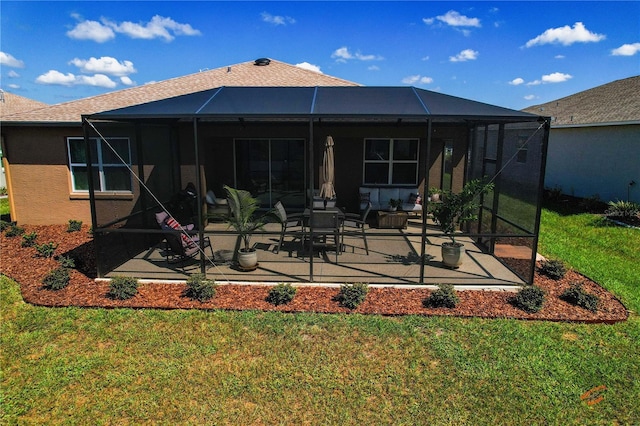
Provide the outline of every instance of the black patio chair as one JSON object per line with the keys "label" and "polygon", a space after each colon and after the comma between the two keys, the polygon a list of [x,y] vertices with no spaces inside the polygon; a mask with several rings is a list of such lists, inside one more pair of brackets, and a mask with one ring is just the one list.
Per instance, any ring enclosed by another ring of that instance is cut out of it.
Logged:
{"label": "black patio chair", "polygon": [[[304,230],[304,217],[301,213],[288,214],[281,201],[278,201],[274,207],[274,212],[281,225],[281,233],[279,242],[274,253],[279,253],[285,234],[295,235],[302,237]],[[291,228],[298,228],[292,232]]]}
{"label": "black patio chair", "polygon": [[309,220],[309,225],[305,227],[305,235],[302,241],[305,243],[309,241],[311,255],[313,255],[313,248],[317,246],[322,246],[325,250],[329,246],[327,241],[329,237],[333,237],[336,255],[336,263],[338,263],[338,256],[341,251],[340,231],[341,227],[341,222],[340,215],[337,211],[314,210]]}
{"label": "black patio chair", "polygon": [[344,247],[344,236],[362,237],[363,238],[366,254],[369,255],[368,245],[365,230],[367,217],[372,207],[372,203],[369,201],[367,206],[361,215],[359,215],[352,213],[346,213],[342,223],[341,242],[342,247]]}

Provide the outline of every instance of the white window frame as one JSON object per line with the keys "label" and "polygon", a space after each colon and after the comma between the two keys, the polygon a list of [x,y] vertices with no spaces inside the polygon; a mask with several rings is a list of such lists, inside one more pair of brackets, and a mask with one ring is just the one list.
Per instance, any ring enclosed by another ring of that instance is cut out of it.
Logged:
{"label": "white window frame", "polygon": [[[126,165],[121,163],[103,163],[102,148],[103,141],[99,138],[89,138],[95,143],[92,147],[96,150],[97,158],[97,164],[91,165],[98,168],[99,183],[99,187],[94,187],[95,192],[121,193],[126,194],[132,194],[132,182],[130,176],[129,190],[110,190],[106,189],[106,182],[104,170],[105,167],[121,167],[126,168],[131,166],[131,145],[130,138],[126,137],[113,137],[106,140],[127,140],[127,145],[129,162]],[[72,152],[70,145],[71,141],[80,141],[84,144],[84,137],[67,137],[67,146],[69,170],[71,176],[72,192],[81,193],[89,193],[88,189],[78,189],[75,187],[76,183],[74,177],[74,167],[80,167],[87,168],[87,162],[72,162],[71,154]],[[91,178],[87,170],[87,179]],[[85,151],[85,157],[88,155]]]}
{"label": "white window frame", "polygon": [[[375,185],[375,182],[366,182],[366,168],[367,164],[388,164],[388,179],[386,185],[416,185],[418,180],[419,164],[419,152],[420,142],[419,138],[394,138],[374,137],[364,138],[363,147],[363,158],[362,181],[364,185]],[[389,160],[367,160],[366,156],[367,152],[367,141],[371,141],[374,140],[385,140],[389,141]],[[416,141],[416,155],[415,160],[396,160],[393,158],[394,148],[394,143],[397,141]],[[415,164],[415,171],[414,182],[410,183],[405,183],[399,184],[393,183],[393,168],[394,164]]]}

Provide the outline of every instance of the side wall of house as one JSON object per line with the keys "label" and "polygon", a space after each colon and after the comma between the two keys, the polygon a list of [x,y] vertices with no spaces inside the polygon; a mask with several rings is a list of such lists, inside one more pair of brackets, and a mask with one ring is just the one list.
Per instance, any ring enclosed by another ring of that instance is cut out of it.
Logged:
{"label": "side wall of house", "polygon": [[[620,126],[585,127],[577,128],[552,128],[550,132],[545,179],[545,187],[551,188],[560,187],[563,193],[579,197],[591,197],[597,194],[603,201],[627,200],[628,189],[631,201],[640,202],[640,125],[624,125]],[[629,188],[630,181],[637,183]]]}

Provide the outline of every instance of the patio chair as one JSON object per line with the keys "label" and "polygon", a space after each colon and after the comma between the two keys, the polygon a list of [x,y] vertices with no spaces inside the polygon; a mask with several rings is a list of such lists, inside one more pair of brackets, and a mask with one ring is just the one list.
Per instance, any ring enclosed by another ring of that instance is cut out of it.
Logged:
{"label": "patio chair", "polygon": [[[303,234],[304,220],[303,215],[299,213],[289,214],[288,215],[281,201],[278,201],[274,207],[274,211],[281,225],[281,233],[279,242],[274,253],[279,253],[285,234],[297,235],[301,236]],[[300,228],[295,231],[291,231],[291,228]]]}
{"label": "patio chair", "polygon": [[372,207],[372,203],[369,201],[361,216],[353,213],[346,213],[342,223],[341,244],[344,248],[344,235],[357,237],[360,236],[363,238],[366,254],[369,255],[368,245],[366,235],[365,229],[367,217]]}
{"label": "patio chair", "polygon": [[224,198],[218,198],[212,190],[208,190],[205,197],[205,202],[207,206],[207,218],[210,219],[225,220],[229,215],[229,209],[228,200]]}
{"label": "patio chair", "polygon": [[[199,251],[199,240],[198,236],[187,237],[182,231],[187,230],[192,230],[196,227],[191,223],[183,227],[173,218],[165,212],[160,212],[155,215],[160,228],[164,231],[165,241],[164,251],[160,253],[165,257],[168,263],[179,263],[183,261],[194,257]],[[203,242],[203,248],[210,247],[211,255],[213,259],[213,250],[209,237],[204,237]],[[180,230],[180,233],[175,232]]]}
{"label": "patio chair", "polygon": [[333,237],[336,255],[336,264],[338,261],[338,256],[341,250],[340,235],[340,214],[335,211],[314,210],[310,218],[308,227],[305,227],[305,237],[302,239],[305,244],[308,239],[310,246],[310,252],[313,253],[313,248],[318,245],[320,245],[326,249],[328,245],[327,242],[328,237]]}

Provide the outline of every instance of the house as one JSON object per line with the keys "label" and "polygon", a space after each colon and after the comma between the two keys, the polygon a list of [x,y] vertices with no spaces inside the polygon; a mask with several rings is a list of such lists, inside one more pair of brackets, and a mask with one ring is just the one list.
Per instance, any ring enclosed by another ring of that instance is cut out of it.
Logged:
{"label": "house", "polygon": [[[84,160],[75,150],[83,136],[82,115],[115,109],[225,86],[356,86],[356,83],[301,68],[275,60],[257,60],[218,68],[159,82],[41,108],[26,108],[19,111],[3,111],[1,131],[2,139],[3,164],[7,171],[7,188],[10,195],[11,219],[24,224],[38,225],[67,223],[71,219],[90,222],[91,218],[85,165],[81,164]],[[101,172],[104,178],[98,196],[107,201],[116,212],[132,200],[129,183],[124,188],[109,180],[122,171],[103,162]],[[25,100],[5,93],[6,100],[27,104]],[[28,105],[37,107],[40,103]]]}
{"label": "house", "polygon": [[[31,110],[47,106],[47,104],[24,97],[0,90],[0,123],[4,122],[5,117],[19,112]],[[0,173],[0,187],[6,188],[7,185],[4,170],[5,168],[2,147],[4,147],[4,141],[0,145],[0,158],[2,158],[2,170]]]}
{"label": "house", "polygon": [[549,188],[558,188],[565,194],[585,198],[597,196],[603,201],[627,200],[640,202],[640,75],[609,83],[556,100],[524,109],[524,111],[551,117],[551,123],[545,180],[545,186]]}

